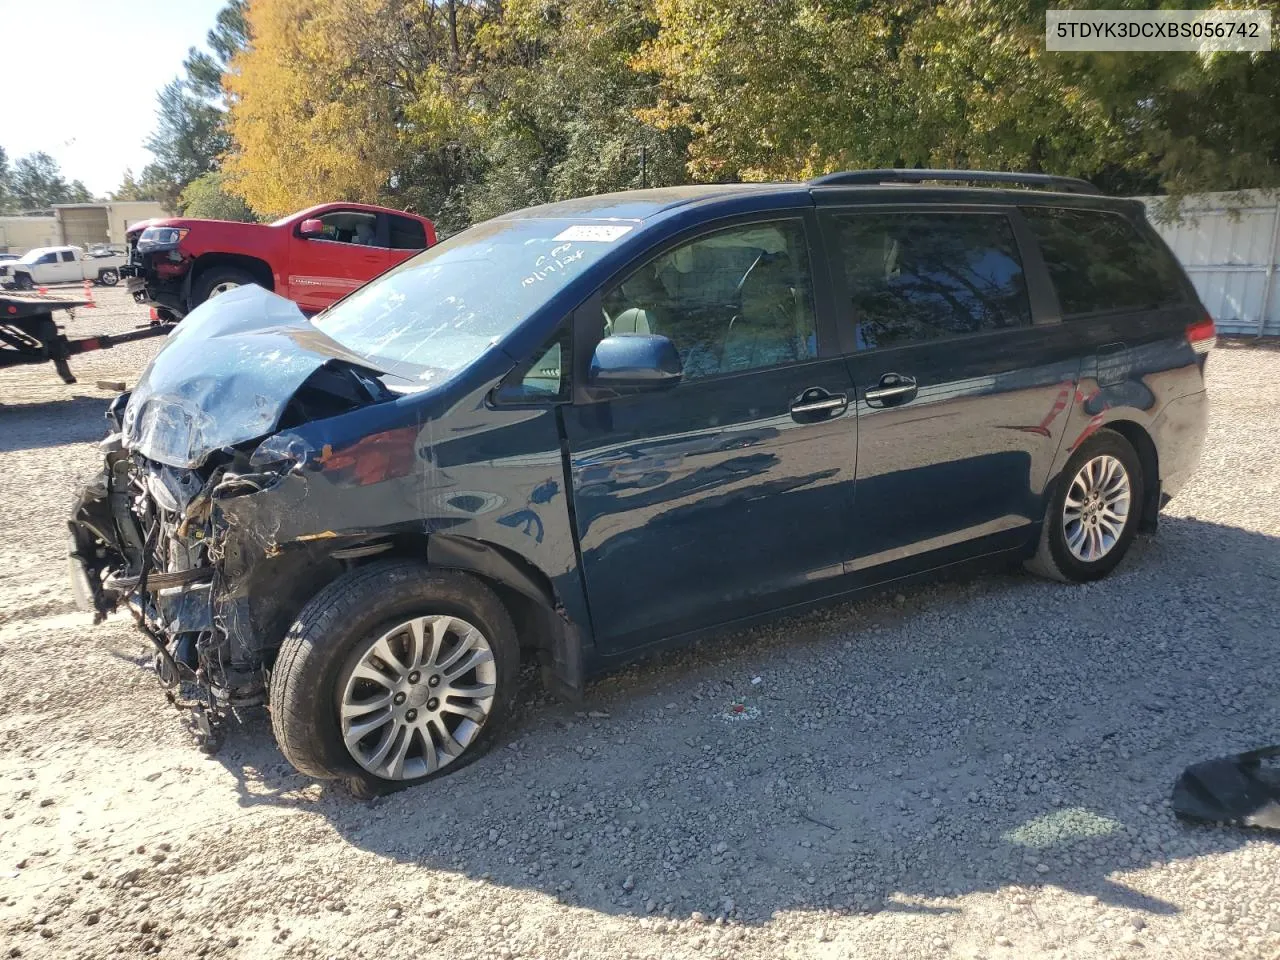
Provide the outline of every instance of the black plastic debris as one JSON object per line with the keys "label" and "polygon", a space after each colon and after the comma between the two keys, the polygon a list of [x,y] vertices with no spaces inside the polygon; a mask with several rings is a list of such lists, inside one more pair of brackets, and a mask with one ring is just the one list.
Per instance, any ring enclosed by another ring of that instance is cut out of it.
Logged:
{"label": "black plastic debris", "polygon": [[1172,805],[1176,815],[1188,820],[1280,830],[1280,765],[1263,761],[1280,759],[1280,744],[1187,766],[1173,788]]}

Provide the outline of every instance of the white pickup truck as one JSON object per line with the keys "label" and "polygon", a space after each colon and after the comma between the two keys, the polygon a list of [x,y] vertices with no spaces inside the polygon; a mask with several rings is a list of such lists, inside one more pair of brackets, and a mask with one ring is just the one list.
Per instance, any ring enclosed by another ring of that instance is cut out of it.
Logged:
{"label": "white pickup truck", "polygon": [[127,261],[123,254],[109,253],[88,253],[76,246],[34,248],[17,260],[0,261],[0,286],[27,289],[64,282],[80,282],[86,279],[103,286],[115,286],[120,280],[120,268]]}

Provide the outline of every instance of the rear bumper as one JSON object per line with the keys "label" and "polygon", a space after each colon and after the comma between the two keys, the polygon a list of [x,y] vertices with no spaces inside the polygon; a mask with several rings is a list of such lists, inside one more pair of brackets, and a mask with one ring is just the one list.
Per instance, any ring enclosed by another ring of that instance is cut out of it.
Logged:
{"label": "rear bumper", "polygon": [[1169,402],[1152,424],[1151,433],[1157,450],[1162,495],[1172,497],[1182,489],[1198,467],[1207,434],[1209,410],[1208,392],[1201,391]]}

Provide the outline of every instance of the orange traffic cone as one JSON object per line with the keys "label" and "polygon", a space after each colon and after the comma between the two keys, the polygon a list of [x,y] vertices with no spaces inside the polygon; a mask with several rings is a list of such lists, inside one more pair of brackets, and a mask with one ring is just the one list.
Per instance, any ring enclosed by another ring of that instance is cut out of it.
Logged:
{"label": "orange traffic cone", "polygon": [[47,286],[42,285],[37,288],[37,293],[42,296],[48,295],[48,290]]}
{"label": "orange traffic cone", "polygon": [[96,308],[96,303],[93,296],[91,288],[91,281],[86,278],[83,282],[84,297],[87,301],[84,308]]}

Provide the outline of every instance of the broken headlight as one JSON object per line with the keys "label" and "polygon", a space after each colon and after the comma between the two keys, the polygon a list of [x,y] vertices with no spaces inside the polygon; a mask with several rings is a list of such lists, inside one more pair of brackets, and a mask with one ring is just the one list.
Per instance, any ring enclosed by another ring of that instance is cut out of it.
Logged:
{"label": "broken headlight", "polygon": [[250,457],[250,466],[261,472],[270,472],[283,474],[295,470],[304,469],[319,459],[320,453],[307,440],[295,433],[287,432],[273,435],[262,441]]}

